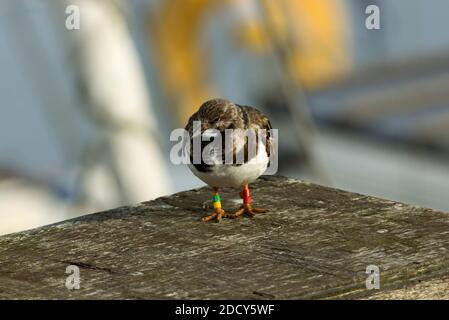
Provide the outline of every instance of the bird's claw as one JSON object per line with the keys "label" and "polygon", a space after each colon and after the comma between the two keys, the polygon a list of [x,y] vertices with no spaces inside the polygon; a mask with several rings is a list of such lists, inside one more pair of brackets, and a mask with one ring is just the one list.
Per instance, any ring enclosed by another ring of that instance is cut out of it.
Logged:
{"label": "bird's claw", "polygon": [[241,206],[239,210],[232,214],[227,214],[226,217],[229,218],[234,219],[232,218],[237,218],[245,214],[252,218],[255,214],[268,212],[267,211],[266,209],[258,208],[252,208],[251,205],[247,204],[245,204]]}
{"label": "bird's claw", "polygon": [[217,209],[219,208],[215,209],[213,213],[212,214],[202,218],[202,221],[207,222],[213,220],[217,220],[215,221],[220,222],[222,218],[227,217],[227,215],[223,209]]}

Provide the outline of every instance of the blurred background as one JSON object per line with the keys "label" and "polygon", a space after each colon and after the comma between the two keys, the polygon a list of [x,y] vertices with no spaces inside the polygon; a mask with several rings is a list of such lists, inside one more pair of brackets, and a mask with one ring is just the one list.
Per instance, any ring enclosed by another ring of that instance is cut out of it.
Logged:
{"label": "blurred background", "polygon": [[[93,212],[142,201],[203,185],[185,166],[174,166],[169,159],[171,130],[184,126],[189,116],[207,99],[220,96],[238,103],[257,106],[271,118],[273,127],[279,129],[279,174],[344,189],[449,212],[449,2],[444,0],[151,0],[0,0],[0,234],[23,230]],[[380,29],[368,29],[365,24],[369,4],[380,8]],[[79,29],[75,20],[79,16]]]}

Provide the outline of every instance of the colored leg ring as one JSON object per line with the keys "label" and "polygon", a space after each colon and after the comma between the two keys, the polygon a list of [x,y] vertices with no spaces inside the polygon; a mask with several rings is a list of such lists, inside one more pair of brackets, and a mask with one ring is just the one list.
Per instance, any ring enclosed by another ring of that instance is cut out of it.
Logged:
{"label": "colored leg ring", "polygon": [[212,196],[213,206],[216,209],[220,209],[221,207],[221,199],[219,195],[220,194],[215,194]]}
{"label": "colored leg ring", "polygon": [[241,196],[243,198],[243,202],[244,204],[248,204],[248,205],[252,202],[252,198],[251,198],[249,189],[248,187],[244,187],[242,191]]}

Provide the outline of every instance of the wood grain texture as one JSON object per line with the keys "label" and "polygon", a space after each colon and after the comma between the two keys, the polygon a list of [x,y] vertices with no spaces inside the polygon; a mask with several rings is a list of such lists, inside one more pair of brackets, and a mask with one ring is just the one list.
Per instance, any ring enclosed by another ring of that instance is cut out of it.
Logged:
{"label": "wood grain texture", "polygon": [[[383,298],[394,292],[396,298],[411,298],[409,289],[416,285],[433,282],[449,277],[449,214],[324,187],[282,177],[263,177],[253,184],[252,193],[254,205],[266,208],[271,211],[252,218],[226,219],[219,223],[203,223],[200,218],[210,212],[202,206],[211,196],[209,188],[195,189],[135,205],[90,215],[32,230],[0,237],[0,298],[51,299],[167,299],[177,298],[198,299],[284,299],[319,298]],[[65,286],[65,268],[71,264],[79,266],[81,274],[81,289],[69,291]],[[381,290],[366,290],[366,267],[372,263],[381,269]],[[224,189],[221,193],[224,209],[232,212],[240,205],[238,190]],[[449,298],[433,291],[429,298]]]}

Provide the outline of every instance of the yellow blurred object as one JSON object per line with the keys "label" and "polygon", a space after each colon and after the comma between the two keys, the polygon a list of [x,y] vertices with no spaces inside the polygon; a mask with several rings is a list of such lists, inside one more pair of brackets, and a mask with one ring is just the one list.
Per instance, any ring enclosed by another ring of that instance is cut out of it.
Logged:
{"label": "yellow blurred object", "polygon": [[166,91],[170,93],[171,102],[175,104],[178,110],[179,123],[184,124],[188,118],[201,103],[214,95],[214,90],[207,80],[207,68],[205,62],[207,54],[201,51],[198,36],[203,22],[209,11],[225,1],[205,0],[164,0],[159,11],[150,17],[150,31],[153,36],[154,47],[157,51],[162,79],[166,87]]}
{"label": "yellow blurred object", "polygon": [[[336,0],[209,0],[163,0],[158,9],[149,19],[149,27],[157,57],[164,86],[176,108],[180,125],[185,123],[189,115],[204,101],[215,96],[216,89],[208,79],[209,72],[207,62],[208,54],[201,49],[200,36],[203,24],[215,11],[230,7],[243,12],[250,5],[258,7],[266,5],[266,16],[258,15],[244,15],[233,27],[231,41],[236,41],[242,49],[249,49],[254,54],[271,54],[271,45],[288,45],[288,76],[307,88],[316,88],[331,80],[335,80],[349,69],[350,58],[345,11],[343,2]],[[266,31],[267,23],[273,29],[276,39],[268,38]]]}
{"label": "yellow blurred object", "polygon": [[255,19],[249,19],[240,25],[238,31],[236,27],[233,31],[233,35],[237,42],[244,47],[248,48],[256,53],[267,53],[270,49],[270,44],[269,40],[265,35],[263,28],[259,21]]}
{"label": "yellow blurred object", "polygon": [[350,28],[345,24],[347,20],[346,12],[342,6],[343,1],[333,0],[304,0],[300,1],[288,0],[291,10],[297,15],[290,20],[294,23],[294,29],[299,33],[300,45],[295,47],[290,57],[291,69],[295,70],[299,80],[307,87],[317,87],[329,81],[337,78],[348,71],[350,62],[350,50],[348,44],[348,39],[347,30]]}
{"label": "yellow blurred object", "polygon": [[[291,77],[305,87],[311,89],[319,87],[330,81],[338,78],[343,75],[349,70],[351,58],[348,33],[349,28],[346,24],[347,19],[345,9],[340,0],[283,0],[279,1],[261,0],[265,6],[268,21],[252,19],[241,26],[244,30],[235,30],[239,36],[240,44],[248,46],[254,50],[264,52],[270,49],[271,44],[288,46],[288,68]],[[267,24],[276,36],[276,39],[269,39],[266,32]]]}

